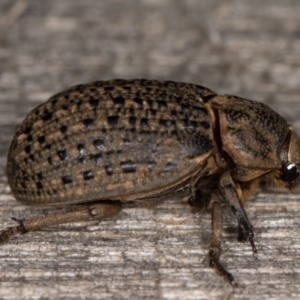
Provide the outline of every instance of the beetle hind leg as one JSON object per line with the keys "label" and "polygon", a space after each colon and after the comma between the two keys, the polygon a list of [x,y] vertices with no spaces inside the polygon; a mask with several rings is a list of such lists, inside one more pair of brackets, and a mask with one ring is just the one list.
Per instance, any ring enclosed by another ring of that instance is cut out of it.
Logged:
{"label": "beetle hind leg", "polygon": [[116,214],[120,211],[122,207],[120,202],[114,201],[106,202],[102,202],[75,208],[71,210],[62,212],[54,213],[44,216],[28,219],[20,219],[11,218],[20,224],[17,226],[8,228],[0,233],[0,243],[4,243],[12,237],[17,234],[24,234],[28,232],[38,230],[50,226],[57,225],[65,223],[73,222],[86,221],[98,220],[103,218],[110,217]]}

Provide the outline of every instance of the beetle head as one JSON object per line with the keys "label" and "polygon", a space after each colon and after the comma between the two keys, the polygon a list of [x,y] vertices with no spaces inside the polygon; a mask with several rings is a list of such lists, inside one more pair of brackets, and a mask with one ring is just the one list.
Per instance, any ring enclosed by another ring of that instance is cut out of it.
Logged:
{"label": "beetle head", "polygon": [[279,179],[283,185],[290,189],[294,189],[295,188],[300,187],[300,138],[290,126],[290,131],[285,142],[282,147],[280,153],[280,159],[282,163],[282,167],[280,171]]}

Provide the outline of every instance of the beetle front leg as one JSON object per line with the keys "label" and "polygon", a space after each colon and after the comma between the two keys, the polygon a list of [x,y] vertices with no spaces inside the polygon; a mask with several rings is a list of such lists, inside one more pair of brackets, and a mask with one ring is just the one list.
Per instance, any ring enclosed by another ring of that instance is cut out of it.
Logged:
{"label": "beetle front leg", "polygon": [[30,231],[33,231],[50,226],[57,225],[65,223],[82,221],[97,220],[117,214],[121,209],[121,202],[112,201],[110,202],[96,203],[92,205],[79,207],[75,209],[63,212],[55,213],[26,220],[27,219],[16,219],[14,218],[12,219],[20,224],[17,226],[8,228],[0,233],[0,243],[3,243],[7,241],[13,236],[17,234],[24,234]]}
{"label": "beetle front leg", "polygon": [[231,206],[232,212],[236,215],[238,222],[238,241],[244,241],[249,239],[253,252],[258,252],[254,242],[254,237],[253,228],[250,222],[242,205],[237,192],[236,185],[233,180],[231,176],[229,171],[226,171],[221,177],[219,183],[221,195],[226,199]]}

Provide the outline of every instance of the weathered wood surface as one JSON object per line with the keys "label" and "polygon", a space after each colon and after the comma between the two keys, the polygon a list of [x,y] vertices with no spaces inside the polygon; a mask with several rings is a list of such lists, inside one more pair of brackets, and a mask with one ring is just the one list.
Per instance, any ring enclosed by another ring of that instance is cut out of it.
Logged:
{"label": "weathered wood surface", "polygon": [[[28,111],[54,94],[73,84],[112,78],[137,78],[168,79],[202,84],[220,93],[230,93],[265,102],[286,117],[300,134],[300,7],[297,0],[277,1],[272,0],[258,1],[214,1],[121,0],[99,1],[95,0],[77,1],[1,0],[0,6],[0,229],[14,224],[10,217],[29,217],[47,213],[49,209],[28,207],[16,202],[10,194],[5,173],[6,156],[13,133]],[[227,209],[224,224],[224,237],[222,261],[236,277],[240,287],[234,289],[217,276],[208,266],[207,254],[210,229],[209,215],[191,214],[188,207],[173,198],[154,209],[128,208],[115,217],[98,223],[80,223],[54,227],[19,237],[0,247],[0,299],[299,299],[300,295],[300,192],[261,191],[255,199],[248,202],[247,209],[255,229],[258,254],[253,256],[248,243],[242,245],[236,241],[235,220]]]}

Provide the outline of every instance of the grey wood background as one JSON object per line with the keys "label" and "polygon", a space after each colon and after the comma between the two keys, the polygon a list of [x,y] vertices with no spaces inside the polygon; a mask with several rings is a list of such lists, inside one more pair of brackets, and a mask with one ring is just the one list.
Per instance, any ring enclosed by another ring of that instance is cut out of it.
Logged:
{"label": "grey wood background", "polygon": [[[53,209],[29,207],[16,202],[10,194],[5,174],[6,156],[15,129],[29,111],[52,95],[72,85],[97,80],[116,78],[144,78],[176,80],[201,84],[221,93],[230,93],[265,102],[289,120],[300,134],[300,5],[298,0],[263,0],[208,1],[200,0],[175,1],[167,0],[108,0],[104,1],[90,0],[81,1],[61,0],[44,1],[36,0],[0,0],[0,229],[14,224],[10,217],[30,217],[47,213]],[[210,229],[210,215],[192,214],[188,207],[179,200],[171,199],[153,209],[128,207],[115,217],[101,222],[68,224],[17,237],[0,247],[0,299],[300,299],[300,203],[300,192],[272,191],[259,191],[255,199],[248,200],[247,209],[255,229],[258,254],[253,256],[248,243],[241,244],[236,241],[236,221],[229,211],[225,211],[222,261],[235,276],[240,286],[232,288],[209,268],[207,257]]]}

